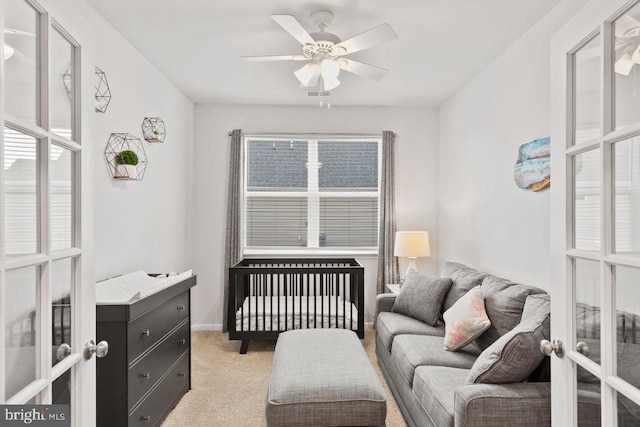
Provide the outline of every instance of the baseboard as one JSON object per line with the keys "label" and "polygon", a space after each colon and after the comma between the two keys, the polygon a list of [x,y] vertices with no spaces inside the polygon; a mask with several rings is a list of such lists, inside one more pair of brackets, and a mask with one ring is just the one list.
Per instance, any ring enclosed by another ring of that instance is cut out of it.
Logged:
{"label": "baseboard", "polygon": [[[222,329],[222,324],[192,324],[191,326],[191,330],[194,331],[221,331]],[[365,326],[372,326],[374,322],[365,322]]]}
{"label": "baseboard", "polygon": [[191,326],[191,330],[194,331],[221,331],[222,329],[222,324],[192,324]]}

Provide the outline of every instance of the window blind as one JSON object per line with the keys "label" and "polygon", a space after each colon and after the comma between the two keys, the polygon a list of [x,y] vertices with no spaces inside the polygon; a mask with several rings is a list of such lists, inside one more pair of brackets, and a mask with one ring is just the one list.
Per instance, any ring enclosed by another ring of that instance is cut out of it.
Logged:
{"label": "window blind", "polygon": [[307,247],[307,200],[303,197],[248,197],[246,201],[246,233],[247,247],[269,247],[273,246],[298,247]]}
{"label": "window blind", "polygon": [[351,197],[320,197],[320,247],[373,247],[377,245],[378,223],[378,198]]}

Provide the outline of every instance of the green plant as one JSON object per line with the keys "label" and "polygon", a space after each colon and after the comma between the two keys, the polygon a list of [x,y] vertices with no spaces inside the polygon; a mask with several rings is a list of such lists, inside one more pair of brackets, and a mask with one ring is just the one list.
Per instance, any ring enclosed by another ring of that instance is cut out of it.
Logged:
{"label": "green plant", "polygon": [[125,150],[121,152],[116,156],[116,160],[119,165],[137,165],[139,161],[137,155],[134,151],[130,150]]}

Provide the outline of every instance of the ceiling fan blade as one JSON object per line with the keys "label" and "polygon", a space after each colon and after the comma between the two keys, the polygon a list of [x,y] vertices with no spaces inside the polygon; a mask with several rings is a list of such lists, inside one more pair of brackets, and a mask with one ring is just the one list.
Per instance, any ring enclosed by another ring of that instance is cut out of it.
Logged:
{"label": "ceiling fan blade", "polygon": [[271,18],[303,45],[308,44],[313,44],[316,42],[301,25],[296,18],[290,15],[271,15]]}
{"label": "ceiling fan blade", "polygon": [[342,59],[339,60],[340,68],[351,73],[363,76],[376,81],[381,80],[388,72],[389,70],[378,67],[356,61],[350,60]]}
{"label": "ceiling fan blade", "polygon": [[310,59],[302,55],[282,55],[278,56],[244,56],[240,58],[247,62],[254,62],[277,61],[304,61]]}
{"label": "ceiling fan blade", "polygon": [[397,40],[398,36],[389,24],[383,24],[374,28],[341,42],[334,47],[335,52],[338,47],[338,51],[344,49],[345,53],[339,53],[339,55],[345,55],[370,48],[392,41]]}

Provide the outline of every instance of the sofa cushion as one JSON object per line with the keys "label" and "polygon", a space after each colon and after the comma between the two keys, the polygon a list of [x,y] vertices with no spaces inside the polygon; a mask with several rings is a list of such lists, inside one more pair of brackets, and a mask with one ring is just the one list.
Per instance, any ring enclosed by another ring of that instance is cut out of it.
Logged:
{"label": "sofa cushion", "polygon": [[491,323],[487,316],[485,309],[480,286],[476,286],[461,298],[450,308],[444,313],[445,331],[444,346],[447,351],[455,351],[469,344],[487,329]]}
{"label": "sofa cushion", "polygon": [[447,295],[443,304],[442,311],[443,313],[449,309],[455,302],[470,290],[476,286],[481,285],[482,281],[487,274],[469,267],[463,264],[452,262],[447,262],[441,275],[443,277],[450,277],[452,280],[452,285]]}
{"label": "sofa cushion", "polygon": [[455,408],[454,403],[455,390],[459,387],[464,384],[465,379],[469,372],[467,369],[435,366],[422,366],[416,369],[415,378],[413,386],[413,393],[431,419],[434,425],[439,426],[454,426],[454,412]]}
{"label": "sofa cushion", "polygon": [[387,350],[391,352],[394,337],[404,334],[424,335],[444,337],[444,325],[430,326],[418,320],[400,313],[383,312],[378,315],[376,326],[376,332]]}
{"label": "sofa cushion", "polygon": [[443,337],[411,335],[398,335],[394,340],[391,352],[392,359],[410,386],[413,384],[414,374],[417,367],[422,366],[440,366],[470,369],[473,365],[480,352],[476,346],[470,346],[457,352],[448,352],[442,348]]}
{"label": "sofa cushion", "polygon": [[488,274],[484,279],[481,287],[487,314],[491,322],[491,326],[481,335],[475,340],[481,348],[486,349],[499,338],[514,328],[520,322],[525,301],[529,295],[545,293],[545,291],[535,287],[524,285],[514,283],[505,279],[499,278]]}
{"label": "sofa cushion", "polygon": [[512,330],[500,338],[482,352],[474,364],[467,379],[467,383],[489,383],[498,384],[522,382],[528,378],[543,360],[544,356],[539,350],[539,344],[541,340],[550,338],[550,302],[548,298],[532,296],[527,299],[525,306],[530,305],[524,311],[526,317]]}
{"label": "sofa cushion", "polygon": [[419,320],[431,326],[436,326],[440,315],[440,310],[444,299],[451,286],[452,282],[450,278],[438,278],[409,269],[407,273],[402,287],[395,301],[393,308],[393,312],[405,314]]}

